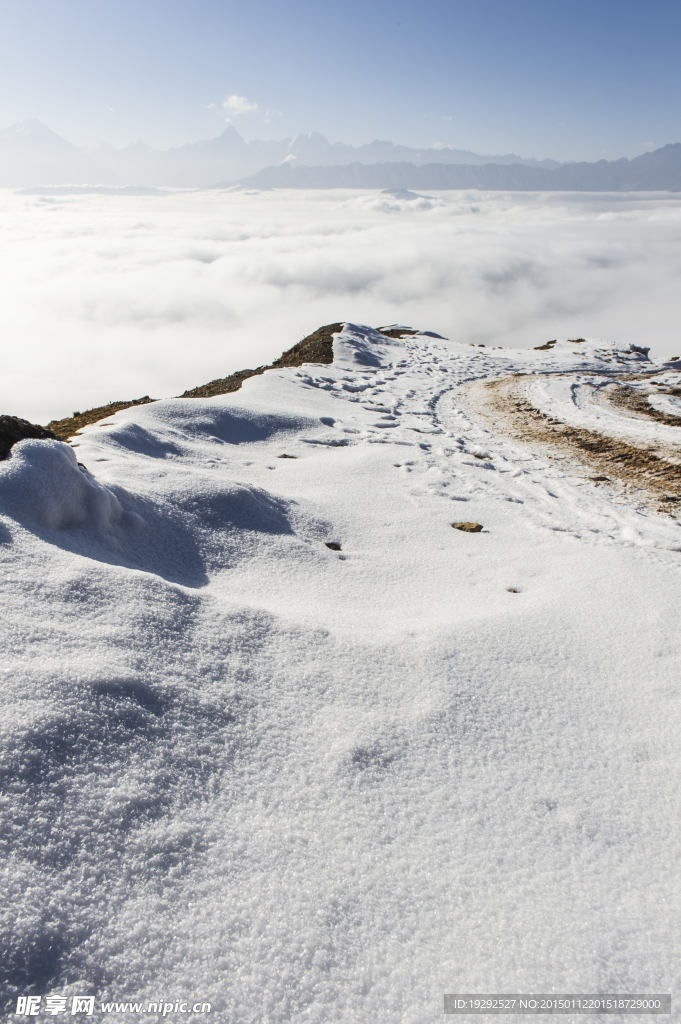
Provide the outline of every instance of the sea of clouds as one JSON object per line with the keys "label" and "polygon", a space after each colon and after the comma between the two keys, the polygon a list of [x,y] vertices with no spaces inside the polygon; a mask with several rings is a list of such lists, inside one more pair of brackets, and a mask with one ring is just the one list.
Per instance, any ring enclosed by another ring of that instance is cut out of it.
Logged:
{"label": "sea of clouds", "polygon": [[681,268],[681,198],[664,194],[563,194],[444,192],[424,200],[353,191],[171,192],[157,196],[83,195],[24,196],[0,190],[0,271],[3,281],[0,328],[3,344],[0,411],[42,422],[103,403],[143,396],[168,397],[236,370],[266,363],[322,324],[341,320],[377,326],[397,322],[437,332],[457,342],[527,348],[552,338],[590,336],[649,346],[654,356],[681,355],[678,279]]}

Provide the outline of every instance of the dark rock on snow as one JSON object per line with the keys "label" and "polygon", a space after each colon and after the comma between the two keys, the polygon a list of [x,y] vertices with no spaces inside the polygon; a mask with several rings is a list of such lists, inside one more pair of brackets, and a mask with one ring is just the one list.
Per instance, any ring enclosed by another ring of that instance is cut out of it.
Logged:
{"label": "dark rock on snow", "polygon": [[26,420],[19,417],[7,415],[0,415],[0,460],[7,459],[14,444],[23,439],[27,438],[52,439],[59,440],[56,434],[47,428],[33,424]]}

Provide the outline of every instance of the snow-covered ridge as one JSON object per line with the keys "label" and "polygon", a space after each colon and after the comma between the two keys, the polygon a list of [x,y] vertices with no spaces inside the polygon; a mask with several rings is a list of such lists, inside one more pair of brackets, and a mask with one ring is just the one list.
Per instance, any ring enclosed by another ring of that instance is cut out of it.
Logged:
{"label": "snow-covered ridge", "polygon": [[[0,584],[3,594],[1,751],[5,1007],[21,994],[92,994],[99,999],[211,1001],[212,1018],[232,1022],[431,1022],[441,1011],[444,991],[679,991],[679,906],[678,631],[681,543],[679,522],[557,454],[520,443],[474,404],[475,390],[506,379],[539,389],[569,376],[671,381],[672,368],[595,340],[529,352],[463,346],[417,332],[395,337],[348,323],[334,338],[334,362],[268,370],[219,397],[166,400],[130,408],[85,429],[68,445],[24,439],[0,465]],[[461,520],[483,526],[477,534],[451,528]]]}

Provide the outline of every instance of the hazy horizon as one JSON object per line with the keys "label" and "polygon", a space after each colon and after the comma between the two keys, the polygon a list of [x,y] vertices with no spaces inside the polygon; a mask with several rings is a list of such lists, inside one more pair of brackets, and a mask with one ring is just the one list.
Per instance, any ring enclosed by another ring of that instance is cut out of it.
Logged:
{"label": "hazy horizon", "polygon": [[143,137],[132,138],[120,145],[102,137],[96,145],[86,145],[73,138],[67,138],[56,131],[51,124],[47,124],[38,117],[28,116],[20,120],[6,125],[0,125],[1,132],[32,123],[47,129],[85,152],[96,150],[100,146],[110,146],[117,150],[123,150],[137,145],[141,143],[160,153],[179,148],[217,140],[226,133],[236,132],[247,145],[258,142],[282,143],[295,141],[301,138],[321,137],[332,146],[340,145],[349,146],[356,149],[376,143],[388,144],[400,148],[439,152],[446,150],[470,153],[474,155],[505,156],[516,155],[524,159],[540,160],[553,159],[549,154],[540,157],[535,154],[522,154],[513,149],[503,153],[499,150],[485,154],[479,154],[462,146],[435,142],[429,145],[414,146],[400,139],[368,138],[354,144],[340,138],[330,138],[322,131],[314,129],[310,131],[301,131],[286,135],[262,133],[258,135],[245,131],[243,126],[230,123],[217,124],[214,129],[214,135],[188,138],[167,147],[157,147],[152,145]]}
{"label": "hazy horizon", "polygon": [[269,0],[243,8],[216,0],[200,0],[192,5],[151,0],[141,7],[124,0],[113,8],[94,7],[83,0],[63,0],[49,5],[33,0],[20,4],[0,0],[7,46],[0,72],[0,123],[9,125],[33,116],[85,149],[106,141],[118,148],[140,138],[158,150],[217,136],[226,123],[234,124],[246,139],[279,139],[315,131],[356,146],[377,139],[394,139],[414,149],[439,145],[485,154],[513,152],[562,162],[632,157],[680,138],[680,117],[676,100],[681,79],[675,44],[681,28],[681,7],[666,0],[645,6],[605,1],[598,6],[579,0],[567,8],[526,0],[511,7],[500,0],[485,0],[475,6],[432,0],[415,11],[405,3],[361,5],[350,0],[340,12],[299,0],[285,9]]}
{"label": "hazy horizon", "polygon": [[[254,127],[250,132],[241,124],[225,123],[215,125],[213,134],[186,138],[167,146],[156,146],[140,136],[119,143],[103,137],[94,145],[84,144],[77,139],[63,136],[51,125],[34,116],[28,116],[12,123],[0,125],[0,132],[16,128],[25,123],[33,121],[86,152],[91,152],[101,146],[109,146],[119,151],[133,147],[141,143],[159,153],[164,153],[177,148],[215,141],[231,129],[248,145],[259,142],[276,143],[294,142],[298,139],[320,136],[331,146],[348,146],[357,149],[376,143],[388,144],[400,148],[437,152],[448,151],[467,153],[476,156],[507,157],[514,154],[524,160],[543,161],[554,161],[558,163],[583,162],[596,162],[600,159],[632,159],[652,150],[642,145],[637,152],[581,160],[577,159],[560,161],[550,153],[522,153],[517,146],[504,150],[498,147],[486,153],[480,153],[455,142],[446,144],[437,141],[419,146],[406,142],[402,138],[368,137],[352,143],[343,138],[331,138],[323,131],[314,128],[309,131],[299,131],[286,135],[264,131],[257,135]],[[681,128],[678,137],[666,139],[655,145],[654,150],[678,142],[681,137]]]}
{"label": "hazy horizon", "polygon": [[118,149],[104,142],[91,149],[80,148],[37,119],[26,119],[0,131],[0,188],[60,190],[87,187],[106,188],[222,188],[235,185],[249,189],[308,189],[415,190],[419,191],[475,189],[486,191],[623,192],[678,193],[681,189],[681,143],[672,143],[631,160],[559,163],[550,159],[525,158],[517,154],[481,154],[442,147],[414,149],[386,140],[376,140],[361,147],[331,142],[321,133],[302,134],[277,141],[246,141],[232,124],[214,138],[158,151],[142,141]]}

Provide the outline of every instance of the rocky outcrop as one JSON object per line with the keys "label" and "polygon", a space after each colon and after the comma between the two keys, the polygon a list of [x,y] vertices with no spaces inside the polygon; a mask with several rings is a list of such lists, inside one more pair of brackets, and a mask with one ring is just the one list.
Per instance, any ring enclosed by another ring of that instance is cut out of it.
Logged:
{"label": "rocky outcrop", "polygon": [[344,324],[340,322],[323,326],[287,350],[273,363],[255,368],[238,371],[225,378],[217,379],[206,384],[184,392],[182,398],[200,397],[199,398],[211,397],[236,391],[241,387],[243,380],[263,373],[269,369],[284,367],[300,366],[306,363],[316,363],[329,364],[333,362],[333,335],[341,331]]}
{"label": "rocky outcrop", "polygon": [[39,439],[49,439],[58,440],[57,435],[51,430],[42,426],[33,424],[26,420],[15,416],[7,415],[0,415],[0,461],[8,458],[11,448],[19,441],[26,438]]}

